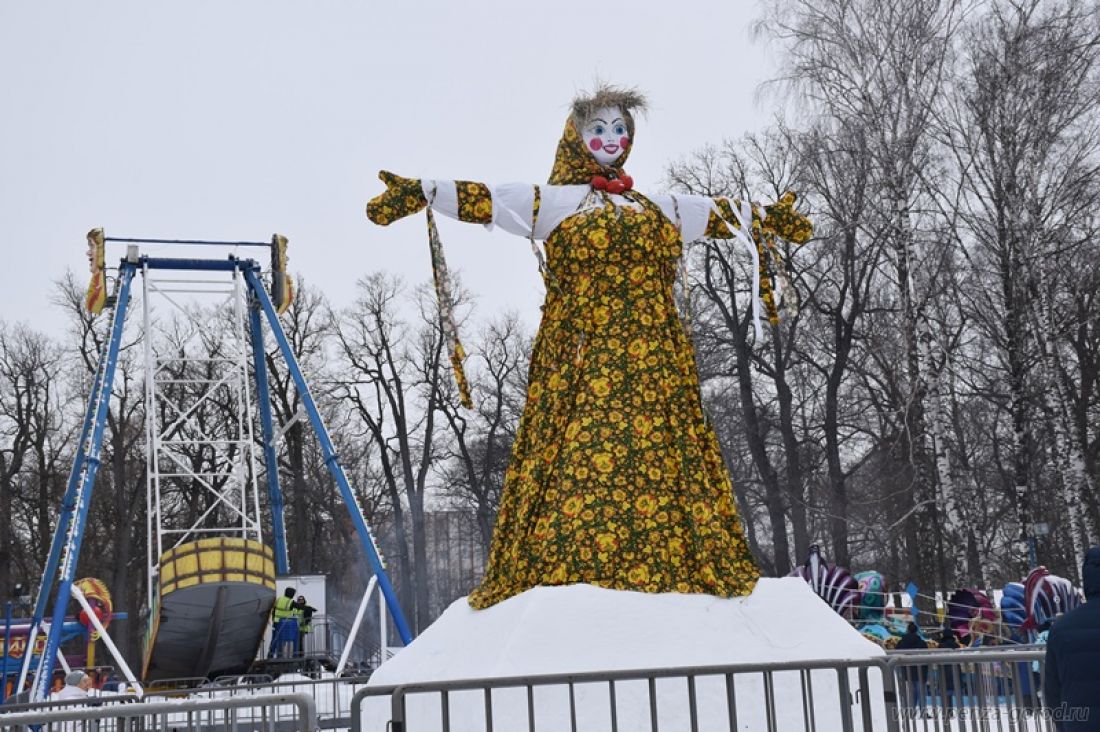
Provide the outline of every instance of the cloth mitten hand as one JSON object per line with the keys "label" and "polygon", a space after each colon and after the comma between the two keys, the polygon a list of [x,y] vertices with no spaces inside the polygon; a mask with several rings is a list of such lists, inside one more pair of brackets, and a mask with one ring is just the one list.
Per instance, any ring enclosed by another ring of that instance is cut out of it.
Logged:
{"label": "cloth mitten hand", "polygon": [[366,208],[368,218],[376,224],[385,226],[395,221],[423,210],[427,205],[420,180],[404,178],[387,171],[380,171],[379,178],[387,185],[387,190],[369,201]]}
{"label": "cloth mitten hand", "polygon": [[763,224],[764,229],[772,232],[777,236],[796,244],[803,244],[813,236],[813,226],[811,221],[805,216],[794,209],[794,204],[797,199],[796,194],[792,191],[786,191],[777,203],[765,207],[766,215]]}

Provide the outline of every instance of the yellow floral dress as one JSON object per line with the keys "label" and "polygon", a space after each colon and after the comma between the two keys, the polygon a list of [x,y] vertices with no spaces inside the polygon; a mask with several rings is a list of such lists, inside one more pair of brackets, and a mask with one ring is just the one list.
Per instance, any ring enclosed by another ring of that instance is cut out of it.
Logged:
{"label": "yellow floral dress", "polygon": [[[725,597],[750,593],[760,573],[743,537],[730,479],[714,431],[703,411],[693,349],[674,304],[673,286],[682,245],[680,231],[655,203],[636,193],[626,195],[633,205],[618,205],[594,193],[578,211],[562,220],[545,240],[547,295],[529,370],[527,400],[508,468],[485,577],[469,597],[470,606],[483,609],[535,586],[586,583],[612,589],[651,592],[703,593]],[[571,121],[560,143],[550,184],[587,184],[595,173],[621,174],[621,169],[602,169],[585,148]],[[394,185],[406,180],[383,174],[392,191],[372,201],[367,212],[377,223],[386,223],[423,204],[417,187]],[[491,209],[490,191],[480,184],[457,182],[459,219],[488,222]],[[730,235],[715,218],[707,228],[710,235]]]}

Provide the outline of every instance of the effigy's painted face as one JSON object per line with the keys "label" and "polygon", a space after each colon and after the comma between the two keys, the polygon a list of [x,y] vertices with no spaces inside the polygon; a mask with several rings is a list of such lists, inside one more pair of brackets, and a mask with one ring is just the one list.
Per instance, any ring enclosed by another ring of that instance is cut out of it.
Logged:
{"label": "effigy's painted face", "polygon": [[626,121],[620,109],[616,107],[600,108],[585,124],[581,132],[586,147],[601,165],[610,165],[620,158],[631,142]]}

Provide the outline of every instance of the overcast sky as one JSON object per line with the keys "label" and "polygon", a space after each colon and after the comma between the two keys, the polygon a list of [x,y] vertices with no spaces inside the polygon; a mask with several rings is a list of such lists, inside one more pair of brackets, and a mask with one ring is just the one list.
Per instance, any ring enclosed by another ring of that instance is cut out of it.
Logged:
{"label": "overcast sky", "polygon": [[[336,306],[350,302],[359,276],[383,268],[416,283],[430,276],[424,217],[416,216],[387,228],[374,227],[364,216],[364,202],[383,189],[375,174],[382,168],[413,177],[457,178],[495,182],[546,180],[571,97],[595,78],[640,87],[651,99],[651,111],[640,123],[628,169],[642,192],[659,190],[665,164],[701,146],[766,126],[773,109],[754,95],[760,83],[774,75],[775,58],[749,32],[759,10],[755,0],[648,2],[375,2],[371,0],[156,2],[2,0],[0,4],[0,221],[3,258],[0,317],[63,335],[63,317],[49,305],[54,281],[69,267],[85,277],[84,232],[99,225],[113,236],[266,240],[276,231],[290,237],[291,270],[324,289]],[[478,298],[478,315],[513,308],[534,326],[542,293],[533,256],[525,240],[444,219],[439,224],[450,264]]]}

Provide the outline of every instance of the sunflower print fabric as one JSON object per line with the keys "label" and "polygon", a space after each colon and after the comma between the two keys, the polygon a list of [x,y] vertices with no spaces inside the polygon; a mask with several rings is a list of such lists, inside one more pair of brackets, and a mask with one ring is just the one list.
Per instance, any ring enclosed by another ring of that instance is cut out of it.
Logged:
{"label": "sunflower print fabric", "polygon": [[[752,232],[759,257],[760,295],[771,325],[778,326],[780,322],[779,311],[776,299],[775,280],[781,283],[788,309],[794,315],[798,306],[796,290],[790,285],[790,276],[787,265],[782,259],[776,239],[785,239],[795,244],[802,244],[810,240],[813,234],[812,221],[793,208],[797,198],[795,192],[787,191],[777,203],[765,207],[763,217],[758,206],[752,206]],[[728,224],[739,226],[729,199],[720,198],[715,201],[723,216],[711,213],[707,226],[706,236],[713,238],[729,238],[731,234]],[[732,203],[739,206],[741,202],[735,199]]]}
{"label": "sunflower print fabric", "polygon": [[459,211],[458,216],[461,221],[475,223],[487,224],[492,222],[492,202],[490,190],[484,183],[465,181],[456,181],[456,188]]}
{"label": "sunflower print fabric", "polygon": [[395,221],[418,212],[427,207],[427,200],[424,195],[420,180],[404,178],[387,171],[380,171],[379,178],[387,185],[387,190],[382,194],[374,198],[367,204],[366,211],[370,220],[381,225],[388,225]]}
{"label": "sunflower print fabric", "polygon": [[[605,204],[567,217],[545,242],[550,284],[532,357],[527,401],[508,470],[484,581],[468,598],[473,608],[485,608],[535,586],[583,582],[619,590],[740,595],[750,593],[760,573],[743,537],[729,478],[714,431],[703,412],[693,350],[676,310],[672,291],[682,244],[678,230],[655,205],[635,193],[640,209]],[[573,184],[601,171],[569,123],[550,181]]]}
{"label": "sunflower print fabric", "polygon": [[460,403],[468,410],[473,408],[469,385],[464,368],[466,354],[459,337],[454,314],[454,300],[452,282],[432,210],[428,208],[426,213],[431,257],[433,270],[433,280],[440,312],[440,322],[444,340],[448,347],[449,357],[456,382]]}

